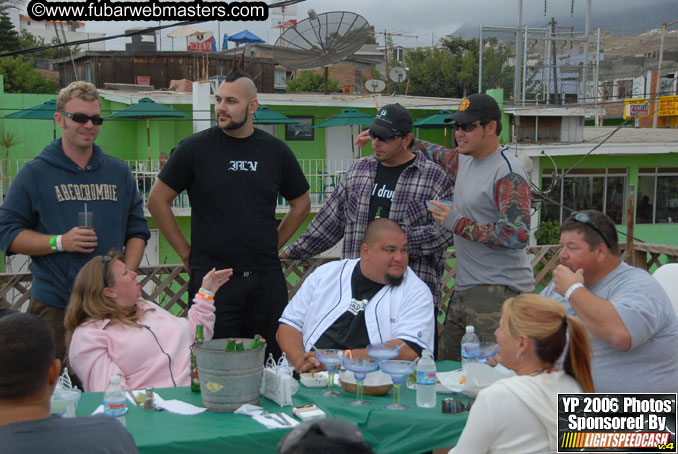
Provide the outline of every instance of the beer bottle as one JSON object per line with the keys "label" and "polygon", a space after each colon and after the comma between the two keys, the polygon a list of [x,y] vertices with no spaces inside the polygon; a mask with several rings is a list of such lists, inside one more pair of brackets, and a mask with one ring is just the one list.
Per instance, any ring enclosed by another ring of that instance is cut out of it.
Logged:
{"label": "beer bottle", "polygon": [[200,388],[199,377],[196,358],[195,349],[199,343],[205,342],[204,341],[203,325],[197,325],[196,328],[195,340],[190,349],[191,350],[190,363],[191,391],[196,392],[200,392]]}
{"label": "beer bottle", "polygon": [[235,341],[235,350],[238,351],[244,351],[244,348],[243,341],[239,339]]}
{"label": "beer bottle", "polygon": [[227,340],[226,351],[235,351],[236,349],[235,341],[232,337]]}
{"label": "beer bottle", "polygon": [[256,334],[258,335],[255,335],[254,339],[250,347],[251,350],[257,350],[255,349],[265,348],[266,342],[264,338],[260,335]]}

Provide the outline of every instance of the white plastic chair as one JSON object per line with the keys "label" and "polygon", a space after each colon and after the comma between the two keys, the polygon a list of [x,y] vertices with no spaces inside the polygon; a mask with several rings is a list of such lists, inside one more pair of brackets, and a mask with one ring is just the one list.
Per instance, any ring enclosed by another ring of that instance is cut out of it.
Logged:
{"label": "white plastic chair", "polygon": [[676,312],[678,315],[678,263],[670,263],[661,266],[653,273],[653,277],[658,281],[664,289],[673,305]]}

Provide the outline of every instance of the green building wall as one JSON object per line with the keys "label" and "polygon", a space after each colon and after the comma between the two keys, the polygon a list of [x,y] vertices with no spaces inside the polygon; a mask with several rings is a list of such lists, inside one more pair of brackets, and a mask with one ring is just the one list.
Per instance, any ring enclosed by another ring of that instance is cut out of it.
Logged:
{"label": "green building wall", "polygon": [[[626,155],[590,155],[576,168],[587,169],[623,168],[627,169],[627,187],[633,185],[636,189],[636,198],[638,190],[638,178],[639,168],[652,167],[678,167],[678,153],[670,153],[666,154]],[[634,237],[645,242],[678,246],[678,223],[667,224],[634,224]],[[558,169],[567,169],[580,160],[582,156],[565,156],[561,157],[553,157]],[[540,169],[554,167],[549,158],[540,158]],[[627,224],[618,225],[618,231],[625,234],[627,230]],[[621,234],[619,238],[621,242],[625,242],[626,236]],[[544,173],[540,171],[540,181]],[[634,220],[636,207],[634,205]]]}

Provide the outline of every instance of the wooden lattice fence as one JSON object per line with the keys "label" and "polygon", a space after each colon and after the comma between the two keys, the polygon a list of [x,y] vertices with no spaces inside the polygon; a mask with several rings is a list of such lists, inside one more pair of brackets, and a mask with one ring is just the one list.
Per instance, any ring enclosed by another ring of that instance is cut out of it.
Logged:
{"label": "wooden lattice fence", "polygon": [[[186,294],[188,287],[188,278],[181,265],[140,266],[139,274],[143,297],[157,303],[178,315],[186,313],[189,298]],[[29,271],[18,273],[0,273],[0,306],[20,310],[30,298],[32,275]],[[665,263],[678,262],[678,247],[644,243],[634,243],[632,256],[626,259],[629,263],[652,272],[658,266]],[[559,245],[528,247],[527,251],[531,259],[537,290],[549,283],[552,271],[558,264]],[[287,281],[289,297],[292,298],[308,275],[323,264],[337,258],[313,258],[305,260],[283,260],[283,271]],[[442,300],[445,307],[452,294],[457,267],[455,251],[450,250],[445,266],[445,271],[442,281],[443,293]],[[625,246],[620,244],[622,251]]]}

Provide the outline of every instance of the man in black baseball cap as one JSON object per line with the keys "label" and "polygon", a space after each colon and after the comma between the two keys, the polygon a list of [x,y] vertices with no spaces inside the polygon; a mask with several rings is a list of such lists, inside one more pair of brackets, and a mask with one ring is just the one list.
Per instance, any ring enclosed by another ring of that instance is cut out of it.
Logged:
{"label": "man in black baseball cap", "polygon": [[454,121],[458,124],[467,124],[483,119],[487,121],[494,120],[498,122],[498,130],[497,135],[501,134],[501,111],[497,102],[491,96],[481,93],[474,94],[464,99],[461,104],[458,111],[443,120],[447,123]]}
{"label": "man in black baseball cap", "polygon": [[327,250],[343,238],[342,258],[360,258],[365,230],[369,222],[378,217],[391,219],[402,226],[408,238],[409,265],[431,290],[437,306],[441,301],[441,280],[444,270],[444,258],[447,248],[452,244],[453,232],[436,229],[432,215],[426,211],[426,200],[451,200],[453,196],[452,182],[438,165],[431,162],[421,153],[412,151],[414,140],[412,133],[413,119],[409,111],[400,104],[390,104],[379,108],[373,122],[358,137],[356,143],[360,148],[370,142],[375,154],[360,158],[343,174],[338,186],[330,195],[303,234],[280,254],[280,258],[305,259]]}
{"label": "man in black baseball cap", "polygon": [[402,136],[406,135],[412,131],[413,119],[409,111],[397,103],[383,106],[379,111],[373,122],[368,128],[374,136],[387,140],[391,139],[398,135]]}
{"label": "man in black baseball cap", "polygon": [[521,163],[499,140],[502,125],[499,104],[487,94],[474,94],[464,99],[455,113],[448,117],[445,121],[455,121],[457,148],[451,150],[417,139],[414,148],[442,166],[455,181],[454,206],[448,207],[433,200],[429,209],[437,220],[441,221],[444,229],[454,232],[457,267],[455,278],[455,290],[450,301],[439,345],[439,360],[460,360],[460,341],[467,325],[475,325],[476,332],[491,333],[498,327],[503,301],[515,295],[534,291],[533,272],[525,250],[529,238],[531,194],[528,175]]}

